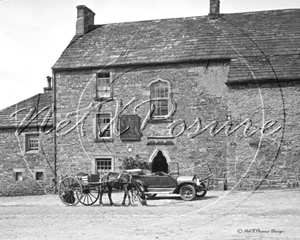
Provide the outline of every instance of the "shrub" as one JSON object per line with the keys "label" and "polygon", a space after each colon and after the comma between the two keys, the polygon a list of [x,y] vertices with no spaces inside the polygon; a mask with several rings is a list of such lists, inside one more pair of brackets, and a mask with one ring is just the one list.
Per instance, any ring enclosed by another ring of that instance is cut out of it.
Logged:
{"label": "shrub", "polygon": [[136,155],[135,158],[131,157],[125,157],[122,161],[122,167],[124,170],[129,169],[144,169],[151,170],[151,163],[148,162],[144,160],[138,155]]}

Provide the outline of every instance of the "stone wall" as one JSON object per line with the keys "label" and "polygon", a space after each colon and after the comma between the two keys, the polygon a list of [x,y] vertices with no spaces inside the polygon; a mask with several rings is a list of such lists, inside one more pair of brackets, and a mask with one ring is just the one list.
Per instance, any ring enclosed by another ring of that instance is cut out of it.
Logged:
{"label": "stone wall", "polygon": [[[0,196],[26,195],[37,194],[45,194],[44,188],[49,184],[50,179],[54,176],[52,170],[54,166],[53,163],[53,139],[52,134],[43,135],[40,137],[41,141],[40,148],[38,153],[25,153],[24,148],[24,133],[33,132],[38,132],[38,129],[28,128],[18,135],[15,129],[0,129],[0,147],[1,151],[0,156]],[[36,181],[36,171],[40,172],[44,172],[44,181]],[[22,172],[22,181],[16,181],[15,176],[16,172]]]}
{"label": "stone wall", "polygon": [[[276,188],[299,187],[299,128],[296,123],[299,119],[299,83],[271,84],[251,84],[225,85],[230,64],[226,62],[212,62],[208,65],[200,63],[190,64],[181,64],[125,68],[117,68],[105,69],[113,71],[114,80],[113,91],[113,100],[100,106],[93,98],[92,82],[98,70],[92,70],[65,72],[56,73],[57,87],[57,123],[71,122],[66,126],[60,125],[58,134],[57,151],[58,174],[72,174],[80,172],[95,172],[95,158],[108,156],[113,158],[114,170],[119,171],[122,164],[122,159],[139,155],[143,160],[152,161],[153,154],[159,150],[163,152],[170,166],[174,163],[179,163],[179,171],[181,175],[196,174],[201,177],[210,176],[210,189],[224,188],[235,189]],[[96,112],[109,112],[114,116],[123,107],[130,103],[122,114],[137,114],[143,123],[151,104],[143,104],[134,112],[136,106],[149,99],[150,93],[149,89],[150,83],[159,78],[169,81],[171,85],[172,97],[177,106],[171,122],[162,122],[158,123],[148,122],[143,130],[140,141],[121,141],[120,137],[114,135],[112,141],[99,142],[94,140],[93,127]],[[174,139],[159,139],[154,136],[167,136],[170,132],[166,129],[172,121],[178,123],[174,127]],[[126,151],[130,146],[134,150],[131,152]]]}
{"label": "stone wall", "polygon": [[297,123],[300,121],[299,108],[299,83],[295,82],[288,83],[252,84],[229,86],[230,91],[229,106],[228,111],[238,123],[247,118],[252,119],[252,131],[259,130],[250,136],[244,137],[243,132],[245,126],[234,133],[228,140],[228,181],[231,188],[244,189],[286,188],[291,187],[299,187],[300,175],[299,148],[299,139],[300,129]]}
{"label": "stone wall", "polygon": [[[133,114],[136,106],[150,99],[150,83],[160,78],[170,82],[171,86],[172,97],[177,106],[172,121],[179,123],[174,128],[174,135],[180,135],[172,139],[158,139],[154,136],[170,136],[167,127],[171,121],[155,123],[149,121],[142,131],[141,141],[121,141],[120,137],[114,136],[113,141],[95,142],[93,134],[93,119],[100,108],[89,105],[92,103],[97,104],[92,98],[92,81],[99,70],[87,71],[77,71],[56,73],[57,85],[57,123],[62,122],[68,119],[71,123],[59,131],[57,160],[59,169],[65,173],[90,172],[95,171],[94,164],[96,157],[112,156],[114,160],[114,170],[119,171],[123,158],[139,156],[146,161],[152,161],[151,157],[155,151],[159,150],[163,152],[169,163],[179,163],[179,170],[181,175],[196,174],[202,177],[211,176],[212,183],[218,179],[226,177],[227,146],[225,133],[221,132],[215,136],[210,130],[218,122],[218,129],[227,119],[228,88],[225,84],[229,66],[227,62],[212,62],[208,65],[203,63],[185,64],[109,69],[113,71],[114,76],[113,95],[114,100],[101,106],[100,112],[111,112],[113,116],[116,112],[116,104],[119,103],[119,109],[135,99],[122,114]],[[143,123],[150,107],[150,103],[139,106],[136,112]],[[202,128],[209,127],[202,133],[196,134],[198,126],[197,119],[201,120]],[[72,131],[68,132],[83,116],[87,116],[85,120],[81,122]],[[132,153],[127,151],[128,147],[133,148]],[[80,109],[78,116],[74,113]],[[185,122],[185,130],[181,132]],[[196,135],[192,138],[190,134]]]}

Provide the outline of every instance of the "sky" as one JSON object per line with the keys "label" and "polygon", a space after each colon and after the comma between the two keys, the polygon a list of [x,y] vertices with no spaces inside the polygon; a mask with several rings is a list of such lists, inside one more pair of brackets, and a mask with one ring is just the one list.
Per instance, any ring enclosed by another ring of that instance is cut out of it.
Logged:
{"label": "sky", "polygon": [[[77,14],[76,5],[84,5],[90,8],[95,14],[95,24],[100,24],[157,19],[198,16],[207,15],[209,11],[209,0],[90,0],[0,0],[0,110],[43,92],[43,88],[47,86],[47,82],[46,77],[52,75],[51,69],[72,38],[75,34],[75,30]],[[249,12],[267,10],[300,8],[300,0],[221,0],[220,7],[220,13]]]}

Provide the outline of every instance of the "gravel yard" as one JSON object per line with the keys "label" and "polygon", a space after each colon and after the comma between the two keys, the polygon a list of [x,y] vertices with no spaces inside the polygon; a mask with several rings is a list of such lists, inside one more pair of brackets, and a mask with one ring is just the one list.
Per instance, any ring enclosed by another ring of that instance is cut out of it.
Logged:
{"label": "gravel yard", "polygon": [[172,239],[176,240],[191,239],[300,239],[300,190],[278,190],[276,191],[236,192],[209,191],[205,198],[188,202],[182,200],[176,196],[160,196],[153,200],[148,200],[148,206],[137,205],[130,207],[121,206],[122,193],[113,193],[113,199],[117,206],[109,206],[107,196],[103,195],[104,206],[95,205],[87,207],[79,204],[72,207],[65,206],[56,195],[29,196],[15,197],[0,197],[0,218],[1,240],[8,239],[102,239],[129,239],[133,240],[144,239]]}

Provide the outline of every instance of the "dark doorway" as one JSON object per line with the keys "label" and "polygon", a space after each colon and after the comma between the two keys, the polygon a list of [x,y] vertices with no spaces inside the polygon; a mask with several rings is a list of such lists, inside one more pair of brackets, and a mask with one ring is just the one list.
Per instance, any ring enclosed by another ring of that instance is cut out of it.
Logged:
{"label": "dark doorway", "polygon": [[167,173],[168,173],[168,165],[166,159],[163,155],[161,151],[159,150],[157,154],[154,158],[152,162],[152,172],[157,172],[161,171]]}

